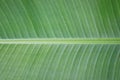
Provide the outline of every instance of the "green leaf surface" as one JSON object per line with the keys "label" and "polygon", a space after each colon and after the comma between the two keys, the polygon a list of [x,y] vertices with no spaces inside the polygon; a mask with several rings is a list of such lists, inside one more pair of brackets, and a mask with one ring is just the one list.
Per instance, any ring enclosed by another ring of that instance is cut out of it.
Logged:
{"label": "green leaf surface", "polygon": [[59,44],[42,44],[44,45],[34,44],[29,45],[21,44],[16,45],[14,44],[2,44],[4,45],[0,45],[0,79],[3,80],[119,80],[120,78],[119,73],[120,75],[119,67],[120,69],[120,45],[101,45],[103,44],[97,45],[88,45],[86,44],[82,45],[78,44],[74,45]]}
{"label": "green leaf surface", "polygon": [[120,0],[0,0],[0,38],[119,38],[120,36]]}
{"label": "green leaf surface", "polygon": [[0,0],[0,80],[120,80],[120,0]]}

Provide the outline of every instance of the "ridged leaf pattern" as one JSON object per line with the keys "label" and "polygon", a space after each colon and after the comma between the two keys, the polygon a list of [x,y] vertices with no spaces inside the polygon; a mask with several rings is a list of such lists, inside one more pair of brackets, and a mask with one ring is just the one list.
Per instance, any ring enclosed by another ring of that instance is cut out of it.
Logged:
{"label": "ridged leaf pattern", "polygon": [[[120,0],[0,0],[0,80],[120,80],[120,22]],[[4,42],[8,40],[8,42]],[[51,44],[55,42],[55,44]]]}
{"label": "ridged leaf pattern", "polygon": [[16,45],[12,44],[6,45],[2,44],[4,45],[0,45],[0,79],[3,80],[24,80],[22,79],[29,80],[119,80],[120,78],[119,74],[120,74],[119,68],[120,66],[120,48],[119,50],[120,45],[104,45],[100,44],[92,45],[86,45],[88,44],[82,45],[77,44],[75,45],[67,45],[63,44],[57,45],[51,45],[46,44],[37,45],[39,44],[23,45],[20,44]]}
{"label": "ridged leaf pattern", "polygon": [[0,0],[0,38],[10,39],[11,38],[119,38],[120,36],[120,4],[119,6],[120,2],[119,0]]}

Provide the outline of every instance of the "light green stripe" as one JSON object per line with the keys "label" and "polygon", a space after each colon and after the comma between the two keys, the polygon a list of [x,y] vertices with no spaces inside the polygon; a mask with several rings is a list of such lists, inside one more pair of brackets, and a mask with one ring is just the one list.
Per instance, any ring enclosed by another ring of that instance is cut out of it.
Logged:
{"label": "light green stripe", "polygon": [[0,44],[120,44],[120,38],[98,38],[90,39],[88,38],[84,39],[86,38],[82,39],[78,39],[74,38],[74,39],[69,38],[65,39],[61,39],[57,38],[58,39],[2,39],[0,40]]}

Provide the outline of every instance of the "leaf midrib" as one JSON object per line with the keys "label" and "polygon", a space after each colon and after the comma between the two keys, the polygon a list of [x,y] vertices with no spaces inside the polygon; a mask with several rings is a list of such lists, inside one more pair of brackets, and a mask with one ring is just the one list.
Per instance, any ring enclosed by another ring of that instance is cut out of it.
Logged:
{"label": "leaf midrib", "polygon": [[42,38],[40,39],[0,39],[0,44],[120,44],[120,38]]}

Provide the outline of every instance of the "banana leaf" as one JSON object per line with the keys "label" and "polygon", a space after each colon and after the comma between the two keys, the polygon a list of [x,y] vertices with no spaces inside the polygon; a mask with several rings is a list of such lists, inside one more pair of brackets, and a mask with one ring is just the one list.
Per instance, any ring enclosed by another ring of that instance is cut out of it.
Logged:
{"label": "banana leaf", "polygon": [[120,0],[0,0],[0,80],[120,80]]}

